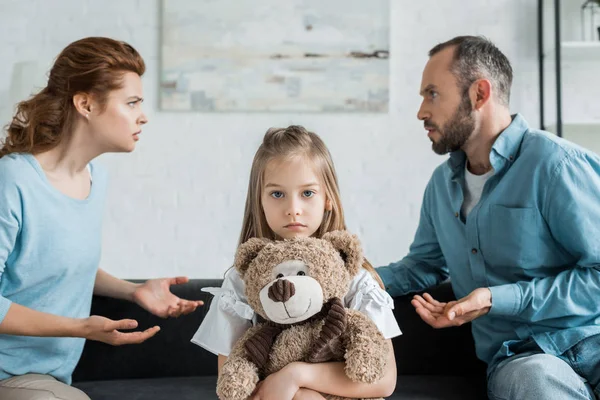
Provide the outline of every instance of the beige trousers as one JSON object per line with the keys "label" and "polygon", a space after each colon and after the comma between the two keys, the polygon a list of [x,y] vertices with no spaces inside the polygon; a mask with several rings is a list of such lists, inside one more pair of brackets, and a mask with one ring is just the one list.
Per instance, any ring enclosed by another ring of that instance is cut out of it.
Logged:
{"label": "beige trousers", "polygon": [[78,389],[63,383],[48,375],[32,374],[25,374],[27,375],[17,376],[4,380],[0,380],[0,400],[91,400],[87,395]]}

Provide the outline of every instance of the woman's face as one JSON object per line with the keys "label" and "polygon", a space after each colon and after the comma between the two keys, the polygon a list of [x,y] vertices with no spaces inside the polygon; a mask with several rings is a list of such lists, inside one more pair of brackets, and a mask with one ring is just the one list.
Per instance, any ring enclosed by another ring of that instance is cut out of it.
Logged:
{"label": "woman's face", "polygon": [[142,125],[148,122],[147,118],[142,109],[143,95],[141,77],[133,72],[125,72],[122,79],[122,87],[109,93],[104,111],[95,113],[93,108],[89,114],[88,119],[93,137],[104,152],[129,152],[133,151],[140,136]]}

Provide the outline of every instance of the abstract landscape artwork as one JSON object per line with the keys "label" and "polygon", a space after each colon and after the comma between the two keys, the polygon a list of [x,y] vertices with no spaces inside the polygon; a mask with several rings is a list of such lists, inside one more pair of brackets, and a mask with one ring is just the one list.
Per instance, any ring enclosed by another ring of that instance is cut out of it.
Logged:
{"label": "abstract landscape artwork", "polygon": [[265,0],[250,2],[235,0],[162,0],[160,100],[162,110],[215,112],[388,112],[389,89],[389,0]]}

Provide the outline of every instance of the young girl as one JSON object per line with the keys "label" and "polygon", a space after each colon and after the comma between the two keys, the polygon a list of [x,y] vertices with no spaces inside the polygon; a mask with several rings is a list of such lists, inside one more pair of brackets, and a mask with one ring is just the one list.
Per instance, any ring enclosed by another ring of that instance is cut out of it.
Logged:
{"label": "young girl", "polygon": [[[311,236],[320,237],[327,232],[346,229],[335,170],[329,151],[317,135],[299,126],[291,126],[285,129],[269,129],[254,158],[251,171],[242,229],[239,244],[255,237],[277,240],[298,236],[307,237]],[[374,384],[355,383],[345,376],[343,363],[336,362],[317,364],[293,363],[260,383],[253,398],[262,400],[323,399],[319,392],[346,397],[364,398],[389,396],[395,388],[396,372],[394,356],[391,351],[385,378]],[[220,370],[235,343],[252,324],[256,323],[256,315],[247,303],[243,282],[235,269],[231,269],[226,273],[222,288],[212,291],[215,295],[209,311],[192,341],[218,356],[218,365]],[[393,301],[381,287],[379,279],[371,265],[365,261],[363,270],[353,279],[348,295],[344,299],[346,307],[362,311],[374,321],[386,339],[391,339],[401,333],[392,312]]]}
{"label": "young girl", "polygon": [[179,299],[170,292],[169,285],[186,282],[188,278],[157,279],[138,285],[120,280],[99,269],[101,226],[107,181],[105,172],[92,159],[105,152],[131,152],[147,119],[141,108],[143,98],[141,80],[145,67],[143,59],[129,44],[106,38],[86,38],[70,44],[58,56],[50,72],[47,87],[30,99],[19,104],[0,152],[0,400],[50,399],[89,400],[88,396],[69,385],[72,373],[81,355],[85,338],[112,344],[140,343],[157,333],[158,326],[142,332],[120,333],[118,329],[133,329],[138,324],[133,320],[112,321],[102,317],[89,315],[92,293],[133,301],[162,318],[192,312],[200,304]]}

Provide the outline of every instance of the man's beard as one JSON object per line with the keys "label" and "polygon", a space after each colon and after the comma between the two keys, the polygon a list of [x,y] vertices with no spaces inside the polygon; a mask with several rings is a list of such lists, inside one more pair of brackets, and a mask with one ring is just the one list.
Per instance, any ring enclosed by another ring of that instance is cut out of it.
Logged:
{"label": "man's beard", "polygon": [[434,129],[439,132],[441,137],[438,142],[432,142],[432,150],[437,154],[441,155],[459,150],[468,140],[475,128],[475,121],[472,112],[472,105],[468,94],[465,94],[452,118],[441,129],[436,125],[430,122],[425,121],[425,127]]}

